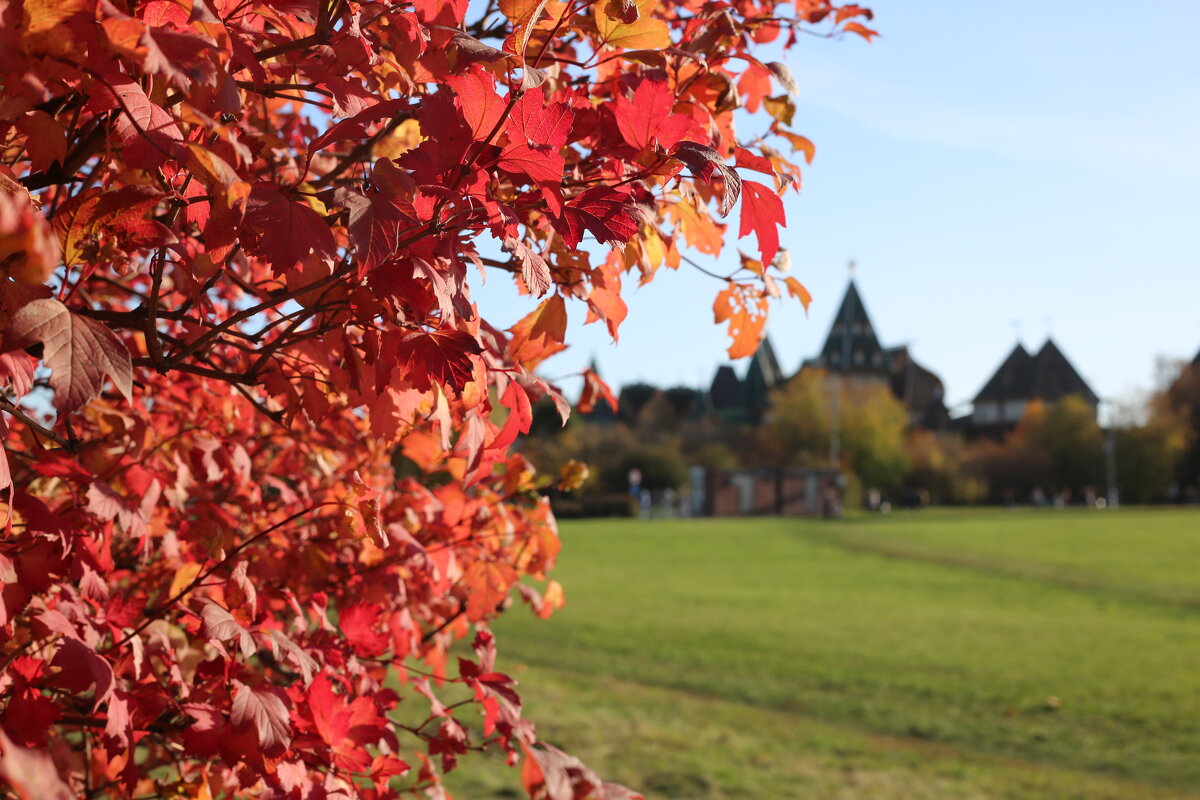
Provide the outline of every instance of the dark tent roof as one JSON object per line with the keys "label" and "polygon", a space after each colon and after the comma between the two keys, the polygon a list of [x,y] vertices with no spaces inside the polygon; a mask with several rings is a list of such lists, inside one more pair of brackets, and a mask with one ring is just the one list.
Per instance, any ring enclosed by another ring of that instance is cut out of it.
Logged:
{"label": "dark tent roof", "polygon": [[741,382],[738,378],[732,366],[724,365],[719,367],[713,379],[710,389],[710,397],[713,408],[720,410],[739,407],[741,403]]}
{"label": "dark tent roof", "polygon": [[1099,402],[1099,398],[1052,340],[1048,339],[1036,356],[1031,356],[1019,343],[976,397],[974,402],[1034,398],[1053,401],[1069,395],[1079,395],[1094,405]]}
{"label": "dark tent roof", "polygon": [[704,410],[703,392],[687,387],[673,387],[664,391],[664,396],[671,406],[676,416],[680,419],[688,419],[702,414]]}
{"label": "dark tent roof", "polygon": [[[850,370],[857,372],[886,372],[888,368],[887,359],[874,330],[855,283],[851,280],[825,342],[815,364],[835,371]],[[843,358],[848,358],[850,363],[843,363]]]}
{"label": "dark tent roof", "polygon": [[752,414],[761,414],[769,405],[769,392],[785,380],[769,340],[764,337],[752,358],[742,383],[745,406]]}

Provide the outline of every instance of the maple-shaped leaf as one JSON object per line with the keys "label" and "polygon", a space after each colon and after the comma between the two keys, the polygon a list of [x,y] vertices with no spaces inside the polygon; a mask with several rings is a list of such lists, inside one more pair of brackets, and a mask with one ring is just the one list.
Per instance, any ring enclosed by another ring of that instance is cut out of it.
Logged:
{"label": "maple-shaped leaf", "polygon": [[401,340],[397,347],[397,359],[407,378],[418,391],[428,391],[435,382],[459,391],[471,379],[474,366],[472,357],[481,353],[482,349],[476,339],[466,332],[451,329],[412,332]]}
{"label": "maple-shaped leaf", "polygon": [[265,751],[278,753],[291,743],[292,729],[288,707],[280,693],[270,687],[262,686],[250,686],[234,679],[232,683],[234,693],[229,717],[235,725],[247,724],[256,732],[259,743]]}
{"label": "maple-shaped leaf", "polygon": [[110,329],[97,321],[72,313],[57,299],[43,298],[24,305],[11,318],[6,338],[10,349],[24,348],[38,341],[43,344],[43,362],[51,369],[50,384],[55,393],[55,405],[61,415],[69,414],[82,407],[100,394],[106,374],[126,398],[132,397],[132,364],[128,350]]}
{"label": "maple-shaped leaf", "polygon": [[673,113],[676,96],[666,81],[645,79],[635,88],[631,100],[620,94],[614,102],[614,113],[620,133],[629,145],[640,150],[648,148],[654,144],[669,149],[681,140],[692,126],[692,120],[688,116]]}
{"label": "maple-shaped leaf", "polygon": [[491,74],[478,67],[472,67],[468,72],[448,78],[447,83],[454,91],[456,96],[455,102],[472,133],[473,138],[478,141],[490,141],[490,137],[496,132],[505,109],[505,103],[496,92],[495,81]]}
{"label": "maple-shaped leaf", "polygon": [[768,302],[765,296],[749,284],[731,283],[720,292],[714,302],[714,319],[716,324],[726,323],[729,335],[733,341],[728,349],[730,358],[735,359],[752,356],[757,349],[762,338],[767,316]]}
{"label": "maple-shaped leaf", "polygon": [[358,603],[341,610],[338,617],[338,627],[358,655],[369,657],[377,656],[388,649],[390,642],[390,636],[377,630],[381,609],[377,604]]}
{"label": "maple-shaped leaf", "polygon": [[712,148],[690,141],[680,141],[671,150],[670,155],[684,163],[695,176],[707,182],[711,182],[714,172],[719,172],[723,179],[724,183],[721,205],[721,215],[726,216],[736,203],[741,194],[742,180],[734,170],[727,165],[719,153]]}
{"label": "maple-shaped leaf", "polygon": [[95,113],[117,111],[111,131],[120,147],[121,158],[132,166],[147,169],[154,169],[177,157],[184,138],[174,119],[160,106],[152,102],[141,87],[128,76],[115,71],[109,71],[100,76],[100,83],[90,97],[88,106]]}
{"label": "maple-shaped leaf", "polygon": [[743,181],[743,188],[739,238],[746,236],[752,231],[756,234],[762,265],[770,265],[779,249],[779,236],[777,226],[786,226],[783,203],[779,196],[769,187],[754,181]]}
{"label": "maple-shaped leaf", "polygon": [[509,353],[514,362],[524,365],[526,369],[531,370],[548,357],[565,349],[565,340],[567,321],[565,302],[561,296],[555,294],[545,299],[535,310],[518,321],[510,330]]}
{"label": "maple-shaped leaf", "polygon": [[348,210],[348,227],[351,240],[357,249],[360,277],[372,271],[395,254],[401,229],[409,227],[415,220],[407,216],[392,198],[382,193],[374,193],[369,196],[356,193],[345,193],[340,201]]}
{"label": "maple-shaped leaf", "polygon": [[332,684],[327,674],[323,673],[315,678],[307,694],[308,705],[318,734],[331,747],[336,767],[352,772],[367,772],[371,767],[374,759],[366,747],[384,738],[387,722],[379,713],[369,697],[359,697],[348,704],[343,697],[334,693]]}
{"label": "maple-shaped leaf", "polygon": [[585,230],[591,232],[601,244],[611,242],[624,244],[638,232],[639,215],[629,196],[623,193],[605,186],[599,186],[588,190],[569,201],[564,208],[562,217],[556,220],[556,227],[568,247],[573,248],[578,246]]}
{"label": "maple-shaped leaf", "polygon": [[497,162],[499,167],[510,172],[524,173],[540,184],[557,184],[563,179],[564,160],[561,154],[554,149],[545,147],[535,147],[522,142],[505,148]]}
{"label": "maple-shaped leaf", "polygon": [[263,258],[271,265],[275,275],[280,275],[294,268],[311,254],[331,260],[337,248],[333,234],[326,220],[308,205],[289,200],[273,184],[259,183],[253,187],[247,202],[242,231],[242,241],[250,252]]}
{"label": "maple-shaped leaf", "polygon": [[462,580],[467,590],[467,619],[472,622],[479,622],[493,615],[499,606],[507,597],[518,577],[517,573],[509,564],[493,561],[477,561],[469,566],[464,572]]}
{"label": "maple-shaped leaf", "polygon": [[514,106],[506,125],[510,139],[530,145],[559,148],[566,144],[575,116],[574,111],[564,103],[556,102],[546,104],[541,92],[525,92]]}
{"label": "maple-shaped leaf", "polygon": [[667,22],[654,14],[658,6],[657,0],[637,0],[636,5],[637,15],[631,23],[624,20],[634,15],[628,11],[615,18],[606,11],[607,0],[602,0],[594,4],[594,17],[601,44],[616,48],[635,49],[661,49],[671,46],[670,32]]}

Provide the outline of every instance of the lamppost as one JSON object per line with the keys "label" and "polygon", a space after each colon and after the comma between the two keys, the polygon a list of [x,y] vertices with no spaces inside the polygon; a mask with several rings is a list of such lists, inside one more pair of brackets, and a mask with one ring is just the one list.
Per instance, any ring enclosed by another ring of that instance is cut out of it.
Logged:
{"label": "lamppost", "polygon": [[1119,505],[1119,489],[1117,483],[1116,430],[1117,424],[1117,404],[1111,400],[1101,400],[1101,404],[1106,407],[1107,412],[1104,416],[1106,417],[1104,447],[1107,489],[1106,496],[1106,509],[1115,510]]}

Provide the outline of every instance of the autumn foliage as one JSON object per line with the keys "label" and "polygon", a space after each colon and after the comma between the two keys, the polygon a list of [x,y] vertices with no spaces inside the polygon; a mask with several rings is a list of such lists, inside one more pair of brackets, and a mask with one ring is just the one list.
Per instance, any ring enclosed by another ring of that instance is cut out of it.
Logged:
{"label": "autumn foliage", "polygon": [[[0,0],[0,295],[3,522],[0,544],[0,776],[17,797],[379,798],[444,794],[439,777],[469,750],[507,751],[532,798],[628,798],[568,755],[538,741],[509,676],[497,672],[489,621],[517,596],[544,617],[563,604],[563,590],[547,575],[560,546],[542,488],[580,483],[580,467],[541,479],[508,447],[529,426],[531,402],[549,395],[566,417],[570,404],[534,368],[563,347],[568,314],[585,314],[616,332],[626,314],[621,282],[681,265],[688,247],[711,264],[724,245],[727,213],[756,246],[722,287],[714,311],[733,336],[732,356],[749,354],[760,339],[768,296],[808,294],[781,270],[782,193],[799,188],[800,171],[777,146],[812,158],[812,144],[790,131],[795,85],[786,67],[754,56],[759,43],[778,52],[805,33],[870,35],[867,10],[820,1],[532,0],[377,2],[344,0]],[[510,282],[537,307],[508,331],[488,324],[468,291],[476,273]],[[587,374],[587,403],[608,390]]]}

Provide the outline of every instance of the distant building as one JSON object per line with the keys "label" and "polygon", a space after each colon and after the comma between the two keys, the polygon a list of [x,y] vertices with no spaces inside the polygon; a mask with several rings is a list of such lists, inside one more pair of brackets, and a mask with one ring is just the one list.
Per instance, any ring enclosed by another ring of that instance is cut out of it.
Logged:
{"label": "distant building", "polygon": [[724,365],[718,368],[709,389],[709,404],[721,421],[730,424],[757,424],[769,406],[770,393],[786,381],[769,339],[763,338],[751,359],[744,378],[739,379],[732,366]]}
{"label": "distant building", "polygon": [[[852,278],[819,353],[802,364],[801,369],[820,368],[847,380],[877,382],[887,387],[908,412],[910,425],[934,431],[957,430],[969,436],[1000,436],[1017,426],[1031,400],[1053,402],[1070,395],[1078,395],[1096,410],[1100,399],[1050,338],[1034,356],[1018,343],[975,398],[973,414],[951,421],[945,405],[945,387],[939,376],[916,361],[907,346],[884,347],[880,341],[855,282]],[[664,390],[641,382],[621,388],[617,413],[601,401],[587,419],[604,425],[619,421],[637,430],[677,429],[681,425],[751,426],[759,424],[770,406],[770,394],[787,381],[770,341],[764,337],[741,378],[732,365],[719,366],[707,390],[678,387]]]}
{"label": "distant building", "polygon": [[1070,395],[1076,395],[1084,399],[1094,410],[1098,408],[1099,398],[1058,347],[1052,339],[1048,339],[1035,356],[1018,343],[974,399],[973,412],[965,421],[969,433],[980,435],[999,435],[1011,430],[1019,423],[1031,401],[1054,402]]}
{"label": "distant building", "polygon": [[916,362],[906,346],[885,348],[880,343],[855,283],[852,279],[822,348],[817,356],[804,362],[803,367],[818,367],[851,379],[878,381],[886,384],[908,412],[910,424],[934,430],[944,429],[949,424],[949,417],[944,401],[945,392],[943,382],[935,373]]}

